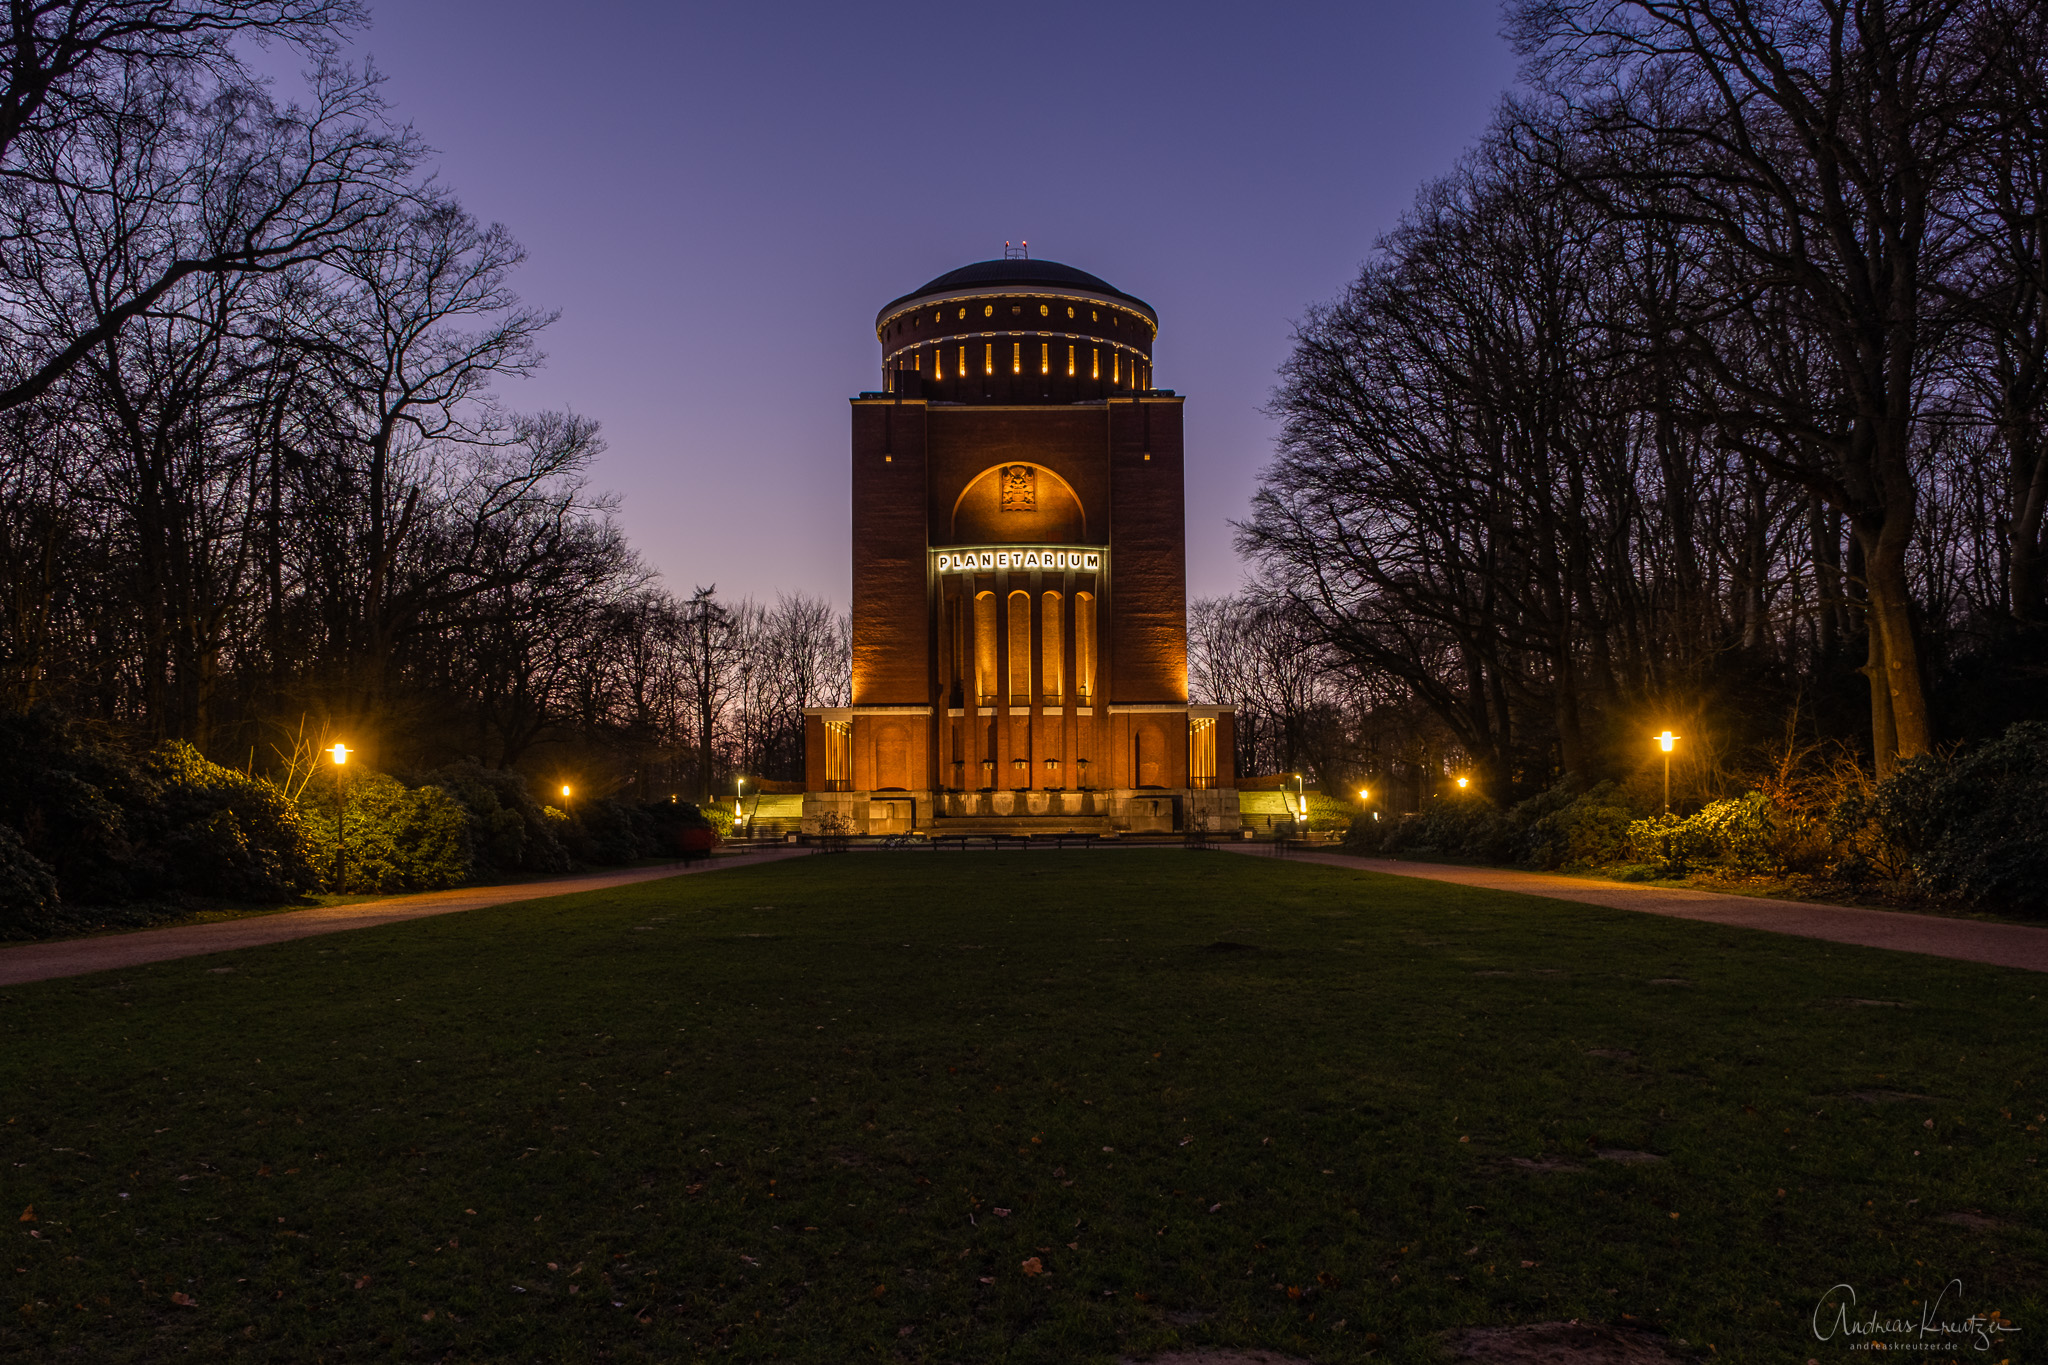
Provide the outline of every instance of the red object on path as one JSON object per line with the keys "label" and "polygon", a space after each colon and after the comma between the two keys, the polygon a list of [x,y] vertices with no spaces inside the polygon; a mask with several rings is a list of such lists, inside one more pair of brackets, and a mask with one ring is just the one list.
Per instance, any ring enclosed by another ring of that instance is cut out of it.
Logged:
{"label": "red object on path", "polygon": [[720,843],[718,832],[713,828],[692,826],[683,828],[678,835],[678,845],[686,864],[708,856]]}

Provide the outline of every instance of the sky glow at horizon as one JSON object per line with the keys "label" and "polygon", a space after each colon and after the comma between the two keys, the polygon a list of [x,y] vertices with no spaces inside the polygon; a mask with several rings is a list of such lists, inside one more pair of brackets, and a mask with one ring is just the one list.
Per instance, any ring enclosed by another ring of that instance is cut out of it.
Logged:
{"label": "sky glow at horizon", "polygon": [[1243,576],[1230,537],[1271,454],[1272,424],[1261,412],[1298,316],[1340,292],[1425,181],[1446,173],[1482,129],[1516,73],[1495,0],[1226,7],[1215,3],[925,7],[882,22],[873,9],[836,5],[728,6],[601,2],[568,9],[531,0],[373,0],[373,24],[350,55],[375,59],[395,110],[437,148],[440,177],[480,219],[503,221],[529,252],[515,283],[527,302],[562,314],[542,340],[551,360],[537,377],[500,386],[515,409],[570,408],[602,422],[608,445],[593,482],[616,493],[629,539],[677,593],[713,583],[731,597],[793,591],[848,601],[848,397],[881,386],[873,319],[883,304],[964,263],[1001,256],[1005,238],[1101,277],[1159,311],[1155,384],[1185,394],[1190,597],[1227,593]]}

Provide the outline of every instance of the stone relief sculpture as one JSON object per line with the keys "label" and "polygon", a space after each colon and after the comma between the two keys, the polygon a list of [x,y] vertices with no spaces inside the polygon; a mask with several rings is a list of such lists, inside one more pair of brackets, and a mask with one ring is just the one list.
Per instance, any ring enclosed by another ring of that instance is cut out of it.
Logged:
{"label": "stone relief sculpture", "polygon": [[1019,464],[1008,467],[1004,472],[1001,496],[1001,510],[1006,511],[1033,511],[1036,507],[1036,471],[1032,466]]}

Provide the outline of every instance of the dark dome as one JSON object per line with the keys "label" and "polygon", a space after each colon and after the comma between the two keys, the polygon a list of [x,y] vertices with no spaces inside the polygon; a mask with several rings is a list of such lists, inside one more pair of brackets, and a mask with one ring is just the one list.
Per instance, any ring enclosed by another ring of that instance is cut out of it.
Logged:
{"label": "dark dome", "polygon": [[1144,301],[1117,289],[1092,274],[1055,261],[1028,259],[1000,259],[977,262],[945,273],[920,288],[893,301],[880,311],[883,317],[905,303],[924,296],[972,289],[1018,287],[1065,287],[1125,300],[1141,309],[1156,322],[1156,314]]}

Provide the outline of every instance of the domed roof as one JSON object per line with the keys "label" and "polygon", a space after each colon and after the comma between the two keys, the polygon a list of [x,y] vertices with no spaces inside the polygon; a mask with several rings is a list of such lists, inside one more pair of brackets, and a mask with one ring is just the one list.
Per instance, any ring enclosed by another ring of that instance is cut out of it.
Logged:
{"label": "domed roof", "polygon": [[1033,259],[999,259],[977,262],[942,274],[918,289],[889,302],[878,315],[884,317],[904,304],[925,296],[969,290],[1010,288],[1069,288],[1128,301],[1156,321],[1156,315],[1147,303],[1110,285],[1099,277],[1059,262]]}

